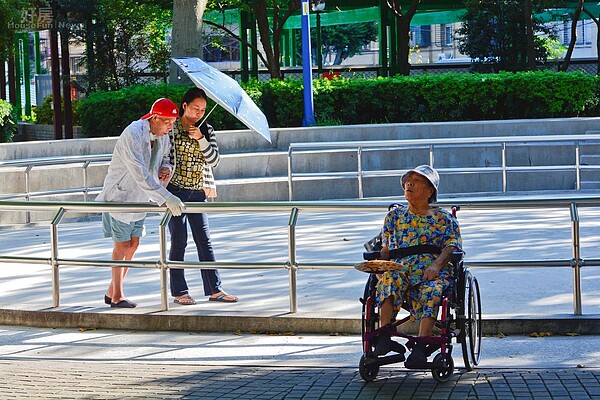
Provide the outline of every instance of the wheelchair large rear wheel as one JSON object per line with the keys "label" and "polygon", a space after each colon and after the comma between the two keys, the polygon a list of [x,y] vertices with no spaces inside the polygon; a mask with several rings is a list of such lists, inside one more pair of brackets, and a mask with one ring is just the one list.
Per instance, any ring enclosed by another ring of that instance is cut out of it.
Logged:
{"label": "wheelchair large rear wheel", "polygon": [[464,311],[465,318],[463,328],[463,340],[461,341],[464,364],[466,369],[470,371],[479,363],[480,357],[482,330],[482,319],[480,293],[477,279],[472,276],[470,272],[465,272],[465,291],[464,289],[465,298],[463,303],[465,308]]}

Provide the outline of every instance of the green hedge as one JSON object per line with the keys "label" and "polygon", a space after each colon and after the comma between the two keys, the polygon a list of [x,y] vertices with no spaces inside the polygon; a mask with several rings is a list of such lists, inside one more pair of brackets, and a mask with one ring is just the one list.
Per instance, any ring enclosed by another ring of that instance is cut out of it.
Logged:
{"label": "green hedge", "polygon": [[[118,91],[101,91],[90,94],[83,102],[78,109],[83,135],[90,137],[119,136],[125,127],[148,112],[153,102],[158,98],[167,97],[179,104],[183,95],[189,87],[173,86],[162,84],[160,85],[140,85],[128,87]],[[245,126],[219,106],[210,115],[209,122],[221,130],[224,125],[228,129],[241,129]],[[210,101],[206,110],[211,110],[215,103]]]}
{"label": "green hedge", "polygon": [[4,100],[0,99],[0,143],[5,143],[12,142],[14,135],[17,130],[16,117],[13,107],[10,103]]}
{"label": "green hedge", "polygon": [[[533,72],[489,74],[448,74],[407,77],[402,76],[371,79],[319,79],[314,81],[315,116],[318,124],[340,124],[344,125],[382,123],[506,119],[596,116],[600,110],[600,81],[598,77],[577,72],[569,73],[545,71]],[[166,85],[152,86],[136,86],[113,92],[99,92],[91,94],[78,109],[84,134],[91,136],[118,136],[124,127],[147,112],[154,100],[160,97],[168,97],[179,103],[186,88]],[[303,117],[303,84],[301,80],[272,80],[265,82],[254,81],[243,85],[250,96],[264,112],[271,127],[300,127]],[[217,130],[245,128],[242,124],[219,106],[209,117],[209,121]]]}
{"label": "green hedge", "polygon": [[[35,123],[40,124],[53,125],[54,121],[54,115],[52,99],[52,95],[48,95],[44,100],[42,104],[35,109]],[[73,125],[80,125],[79,112],[79,107],[82,101],[81,99],[72,99],[72,113]],[[64,123],[64,98],[61,103],[61,107]]]}

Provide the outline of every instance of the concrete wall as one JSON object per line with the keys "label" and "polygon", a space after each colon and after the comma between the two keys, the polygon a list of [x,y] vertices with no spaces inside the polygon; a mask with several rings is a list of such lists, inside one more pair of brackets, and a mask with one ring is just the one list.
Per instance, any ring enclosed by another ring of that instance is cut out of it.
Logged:
{"label": "concrete wall", "polygon": [[[249,130],[225,131],[217,131],[221,153],[234,153],[272,151],[287,151],[290,143],[308,142],[419,139],[465,137],[487,137],[506,136],[584,134],[589,131],[600,130],[600,118],[569,118],[563,119],[514,120],[489,121],[433,122],[396,124],[358,125],[318,127],[280,128],[271,129],[272,143],[268,142],[257,133]],[[25,131],[28,139],[40,138],[44,143],[13,143],[12,145],[37,148],[31,157],[46,157],[46,143],[53,143],[52,136],[47,136],[53,127],[27,124],[20,124],[20,129]],[[98,151],[87,154],[111,153],[112,149],[108,144],[117,138],[96,138],[86,140]],[[105,145],[111,148],[105,152]],[[3,160],[6,153],[0,153]]]}
{"label": "concrete wall", "polygon": [[[290,143],[332,141],[357,141],[436,138],[582,134],[599,130],[600,118],[559,119],[461,122],[367,125],[272,129],[272,144],[250,130],[217,132],[222,158],[221,164],[215,170],[219,191],[218,201],[288,201],[287,165],[287,151]],[[57,156],[104,154],[112,153],[117,137],[85,139],[33,141],[0,145],[0,160],[10,160]],[[574,143],[553,145],[535,143],[528,145],[509,145],[507,165],[575,165]],[[310,200],[352,198],[358,197],[358,184],[356,176],[335,179],[327,178],[294,179],[294,200]],[[474,145],[460,150],[439,148],[435,152],[435,165],[439,168],[474,167],[501,167],[501,152],[499,146]],[[543,172],[511,173],[507,183],[507,191],[575,190],[575,171],[550,173]],[[370,172],[391,169],[401,170],[429,162],[428,149],[400,150],[389,149],[363,153],[363,169]],[[30,186],[32,191],[79,187],[84,186],[81,163],[49,167],[35,167],[30,173]],[[439,191],[446,195],[455,193],[496,192],[502,190],[502,178],[499,172],[470,175],[443,174]],[[346,152],[302,155],[294,154],[294,173],[306,172],[356,171],[356,152]],[[364,197],[401,196],[397,176],[364,178]],[[0,168],[0,195],[25,192],[24,168]],[[98,163],[88,166],[88,187],[102,186],[108,163]],[[600,145],[593,144],[582,147],[580,162],[600,164]],[[588,188],[600,187],[600,170],[582,172],[582,180],[588,181]],[[27,125],[28,131],[43,130],[47,128]],[[69,201],[82,199],[70,196]],[[7,220],[0,216],[0,223]],[[68,199],[64,196],[55,199]]]}

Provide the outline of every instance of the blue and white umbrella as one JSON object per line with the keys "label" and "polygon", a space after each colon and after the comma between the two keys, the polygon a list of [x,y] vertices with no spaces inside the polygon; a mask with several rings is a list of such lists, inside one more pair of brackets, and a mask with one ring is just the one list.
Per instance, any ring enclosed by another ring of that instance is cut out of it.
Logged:
{"label": "blue and white umbrella", "polygon": [[196,86],[204,90],[211,99],[224,108],[242,122],[249,128],[259,133],[271,143],[271,136],[267,119],[264,114],[235,80],[217,69],[209,65],[198,58],[172,58],[173,62],[179,66],[182,70],[192,81]]}

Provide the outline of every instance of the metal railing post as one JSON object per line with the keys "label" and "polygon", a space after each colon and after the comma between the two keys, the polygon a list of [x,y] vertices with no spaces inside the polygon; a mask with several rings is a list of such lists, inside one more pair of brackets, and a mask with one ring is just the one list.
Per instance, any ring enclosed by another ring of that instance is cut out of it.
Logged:
{"label": "metal railing post", "polygon": [[292,180],[292,146],[290,145],[288,152],[288,201],[292,201],[293,197]]}
{"label": "metal railing post", "polygon": [[83,180],[84,194],[83,192],[84,198],[84,202],[88,202],[88,194],[89,190],[88,183],[88,171],[87,167],[90,165],[90,161],[86,161],[82,166],[83,170]]}
{"label": "metal railing post", "polygon": [[[25,175],[25,186],[26,200],[29,201],[31,196],[30,195],[31,190],[30,189],[30,177],[29,173],[30,171],[33,167],[32,165],[28,165],[24,171]],[[31,221],[30,214],[31,216],[30,211],[26,211],[26,223],[30,223]]]}
{"label": "metal railing post", "polygon": [[161,310],[164,311],[168,311],[168,290],[167,263],[167,242],[166,227],[171,217],[171,212],[167,210],[159,225],[159,260],[160,278]]}
{"label": "metal railing post", "polygon": [[357,149],[357,161],[358,183],[358,195],[360,199],[364,199],[363,184],[363,179],[362,158],[362,148],[360,145]]}
{"label": "metal railing post", "polygon": [[507,174],[506,147],[506,142],[502,142],[502,150],[501,154],[502,158],[502,192],[506,194],[507,186]]}
{"label": "metal railing post", "polygon": [[59,285],[59,275],[58,252],[58,225],[62,220],[66,212],[64,208],[61,207],[56,214],[51,223],[50,237],[51,251],[51,255],[52,285],[52,289],[53,307],[55,308],[59,307],[60,300]]}
{"label": "metal railing post", "polygon": [[580,252],[580,242],[579,219],[577,205],[574,203],[570,203],[570,211],[572,227],[572,250],[573,258],[572,262],[573,274],[573,299],[574,315],[582,315],[581,283],[581,267],[583,263]]}
{"label": "metal railing post", "polygon": [[297,313],[297,275],[296,246],[296,241],[295,230],[298,218],[298,208],[294,207],[291,211],[288,227],[288,259],[289,269],[290,313]]}
{"label": "metal railing post", "polygon": [[575,145],[575,153],[576,161],[575,159],[576,177],[576,190],[580,190],[581,188],[581,177],[580,152],[580,142],[576,140]]}
{"label": "metal railing post", "polygon": [[432,143],[429,147],[429,165],[432,167],[434,167],[434,147]]}

